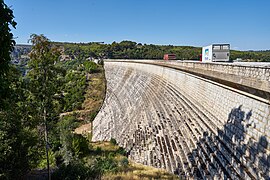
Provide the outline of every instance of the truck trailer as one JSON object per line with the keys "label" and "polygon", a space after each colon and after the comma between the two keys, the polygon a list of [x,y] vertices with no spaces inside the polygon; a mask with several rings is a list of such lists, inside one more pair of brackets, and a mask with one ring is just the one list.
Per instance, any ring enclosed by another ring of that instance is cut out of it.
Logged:
{"label": "truck trailer", "polygon": [[176,55],[174,54],[164,54],[164,55],[163,59],[166,60],[176,60]]}
{"label": "truck trailer", "polygon": [[202,48],[202,62],[229,62],[230,50],[230,44],[213,44]]}

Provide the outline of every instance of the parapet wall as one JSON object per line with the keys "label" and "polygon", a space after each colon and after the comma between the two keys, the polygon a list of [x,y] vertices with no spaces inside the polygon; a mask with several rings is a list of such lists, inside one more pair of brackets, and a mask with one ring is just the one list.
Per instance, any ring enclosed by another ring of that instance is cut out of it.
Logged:
{"label": "parapet wall", "polygon": [[[127,149],[131,159],[144,164],[166,169],[184,178],[190,177],[207,179],[211,178],[254,179],[269,178],[270,158],[270,107],[267,99],[248,93],[211,79],[189,73],[187,70],[181,71],[177,68],[170,68],[167,64],[163,66],[144,63],[124,62],[105,62],[105,69],[107,81],[107,95],[103,106],[93,123],[93,141],[116,139],[119,144]],[[206,72],[207,68],[214,72],[221,68],[224,73],[230,71],[235,73],[243,71],[229,70],[232,66],[226,70],[221,66],[213,67],[201,64],[202,65],[193,65],[189,71],[201,68]],[[261,81],[266,83],[269,79],[260,75]],[[182,67],[192,65],[183,63]]]}
{"label": "parapet wall", "polygon": [[175,61],[153,60],[108,60],[114,62],[130,62],[137,63],[150,64],[173,68],[179,70],[199,76],[225,85],[240,90],[249,94],[254,95],[261,98],[270,103],[270,63],[243,63],[245,62],[237,63],[203,63],[196,61]]}

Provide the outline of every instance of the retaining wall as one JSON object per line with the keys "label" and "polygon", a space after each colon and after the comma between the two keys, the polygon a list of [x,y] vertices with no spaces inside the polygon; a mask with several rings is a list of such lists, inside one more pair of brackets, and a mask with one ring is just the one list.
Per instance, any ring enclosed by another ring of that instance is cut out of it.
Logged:
{"label": "retaining wall", "polygon": [[169,170],[184,178],[190,177],[200,179],[217,178],[254,179],[269,178],[270,158],[270,108],[268,100],[263,101],[260,97],[256,98],[253,94],[193,74],[162,66],[128,62],[105,62],[105,68],[107,83],[107,92],[104,104],[93,123],[93,140],[97,141],[115,138],[120,145],[127,149],[130,158],[140,163]]}

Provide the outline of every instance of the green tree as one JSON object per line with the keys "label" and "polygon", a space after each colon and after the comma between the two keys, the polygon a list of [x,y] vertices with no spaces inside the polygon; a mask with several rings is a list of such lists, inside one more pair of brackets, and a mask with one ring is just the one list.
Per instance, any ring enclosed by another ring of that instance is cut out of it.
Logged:
{"label": "green tree", "polygon": [[20,86],[20,82],[18,79],[19,75],[18,71],[14,68],[10,67],[6,73],[6,77],[10,85],[10,89],[6,89],[7,93],[5,99],[1,99],[1,105],[6,104],[0,110],[0,179],[15,179],[20,177],[28,171],[30,167],[29,162],[30,157],[31,159],[31,154],[28,153],[28,149],[34,146],[34,142],[31,136],[31,131],[27,128],[25,128],[22,119],[23,114],[21,110],[20,104],[22,101],[20,94],[21,89]]}
{"label": "green tree", "polygon": [[81,108],[81,105],[84,99],[84,98],[83,94],[86,87],[86,76],[84,72],[80,71],[73,71],[71,70],[67,72],[65,79],[66,83],[64,87],[65,94],[64,101],[65,99],[64,107],[64,111],[71,111],[76,110]]}
{"label": "green tree", "polygon": [[11,27],[15,28],[16,23],[13,19],[13,11],[1,0],[0,1],[0,69],[0,179],[16,179],[21,176],[28,171],[29,167],[29,160],[31,155],[28,153],[28,149],[32,147],[34,143],[33,139],[31,137],[31,133],[28,129],[24,127],[23,120],[22,122],[23,116],[20,103],[24,101],[22,94],[21,81],[19,81],[20,74],[10,63],[10,54],[13,49],[15,42],[13,39],[13,34],[9,31],[11,31]]}
{"label": "green tree", "polygon": [[21,125],[20,119],[15,112],[16,106],[16,102],[18,97],[15,94],[17,75],[16,69],[10,66],[10,54],[13,49],[15,42],[13,39],[13,34],[9,31],[11,31],[11,27],[15,28],[16,23],[13,19],[13,11],[5,4],[3,0],[0,0],[0,66],[0,179],[8,179],[15,178],[20,175],[21,175],[23,171],[23,167],[27,167],[27,159],[26,161],[27,152],[22,144],[23,140],[23,131]]}
{"label": "green tree", "polygon": [[0,108],[4,108],[6,104],[4,100],[5,100],[8,95],[9,91],[9,83],[8,79],[9,65],[11,58],[10,59],[10,54],[13,50],[15,43],[13,39],[13,34],[9,31],[11,31],[10,26],[14,28],[16,27],[16,22],[12,19],[14,18],[13,13],[13,11],[2,1],[4,0],[0,0],[0,51]]}
{"label": "green tree", "polygon": [[14,19],[13,11],[5,4],[3,0],[0,0],[0,38],[0,47],[1,45],[0,52],[0,72],[2,77],[5,74],[2,72],[8,71],[8,68],[10,60],[10,54],[12,51],[15,44],[15,42],[13,39],[13,34],[9,31],[11,31],[10,26],[14,28],[16,27],[16,22],[12,19]]}
{"label": "green tree", "polygon": [[97,64],[91,61],[86,61],[82,64],[84,64],[85,68],[88,72],[92,73],[96,72],[98,68]]}
{"label": "green tree", "polygon": [[57,110],[58,102],[58,95],[61,94],[60,90],[61,84],[61,80],[64,72],[60,67],[56,67],[55,64],[59,59],[60,53],[57,47],[52,44],[44,35],[40,35],[32,34],[30,40],[33,45],[32,49],[30,53],[30,60],[28,64],[30,69],[26,77],[29,79],[29,85],[28,87],[29,91],[29,95],[28,99],[31,103],[35,105],[35,111],[33,115],[37,124],[37,126],[41,133],[44,134],[44,138],[46,154],[48,174],[50,180],[50,173],[49,150],[50,146],[48,137],[49,137],[48,133],[49,129],[53,127],[58,119],[58,114]]}

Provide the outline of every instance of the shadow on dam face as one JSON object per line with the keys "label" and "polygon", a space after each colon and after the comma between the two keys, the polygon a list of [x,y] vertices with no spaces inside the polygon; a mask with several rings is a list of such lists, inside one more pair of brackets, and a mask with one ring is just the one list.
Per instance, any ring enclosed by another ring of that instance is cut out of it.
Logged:
{"label": "shadow on dam face", "polygon": [[[195,173],[197,177],[206,178],[218,178],[247,179],[269,179],[270,157],[266,153],[269,142],[265,136],[260,136],[258,141],[251,138],[247,138],[245,135],[248,129],[254,127],[254,122],[250,121],[252,114],[252,110],[246,112],[241,109],[242,105],[232,109],[228,116],[227,122],[221,130],[218,130],[218,136],[207,132],[203,132],[203,136],[197,143],[197,148],[194,149],[189,157],[194,158],[194,159],[189,160],[198,166],[193,173]],[[181,175],[181,174],[178,168],[174,173]]]}
{"label": "shadow on dam face", "polygon": [[184,73],[166,68],[148,65],[130,65],[126,63],[105,63],[107,86],[107,92],[104,104],[93,123],[93,141],[109,140],[113,138],[117,140],[118,144],[126,149],[130,159],[139,163],[165,169],[179,175],[183,178],[206,179],[220,179],[224,178],[237,179],[269,179],[270,153],[269,138],[270,134],[269,105],[233,91]]}

